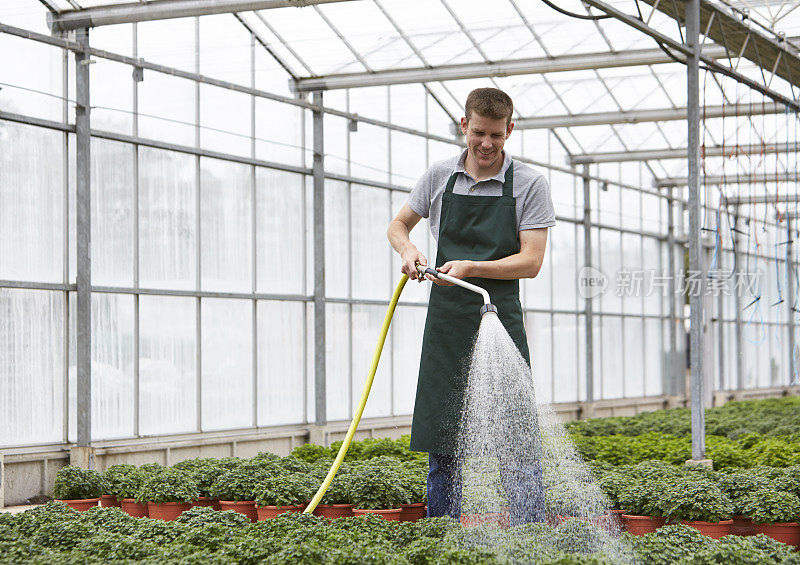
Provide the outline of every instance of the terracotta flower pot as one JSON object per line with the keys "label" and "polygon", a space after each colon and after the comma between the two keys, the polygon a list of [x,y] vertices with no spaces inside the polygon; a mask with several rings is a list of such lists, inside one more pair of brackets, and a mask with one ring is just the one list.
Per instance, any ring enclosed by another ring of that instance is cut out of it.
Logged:
{"label": "terracotta flower pot", "polygon": [[215,500],[214,500],[209,497],[199,497],[198,500],[191,503],[192,507],[211,507],[213,508]]}
{"label": "terracotta flower pot", "polygon": [[148,502],[147,504],[149,517],[155,519],[159,519],[167,521],[173,521],[185,511],[191,508],[193,504],[186,502],[168,502],[160,503]]}
{"label": "terracotta flower pot", "polygon": [[219,503],[221,511],[232,510],[241,513],[249,518],[252,522],[256,522],[258,518],[255,501],[228,501],[220,500]]}
{"label": "terracotta flower pot", "polygon": [[665,518],[646,516],[629,515],[623,513],[622,515],[623,525],[628,532],[634,535],[642,535],[654,532],[659,528],[665,525],[666,521]]}
{"label": "terracotta flower pot", "polygon": [[263,521],[269,519],[277,518],[278,515],[288,512],[303,512],[303,505],[283,506],[264,506],[256,505],[257,517],[257,521]]}
{"label": "terracotta flower pot", "polygon": [[476,526],[482,524],[487,524],[499,527],[506,528],[510,526],[510,518],[508,512],[485,512],[487,513],[471,514],[462,514],[460,520],[461,525],[467,527]]}
{"label": "terracotta flower pot", "polygon": [[132,499],[123,499],[121,505],[122,510],[128,514],[133,517],[147,517],[149,516],[147,504],[143,503],[139,503]]}
{"label": "terracotta flower pot", "polygon": [[116,496],[112,495],[102,495],[100,499],[100,507],[121,507],[121,503]]}
{"label": "terracotta flower pot", "polygon": [[752,519],[746,516],[734,516],[730,532],[732,535],[743,536],[750,536],[755,535],[755,527],[752,521]]}
{"label": "terracotta flower pot", "polygon": [[402,511],[400,515],[400,521],[407,521],[414,522],[426,517],[426,507],[425,503],[412,503],[410,504],[405,504],[401,505]]}
{"label": "terracotta flower pot", "polygon": [[75,499],[69,500],[60,499],[60,501],[64,503],[71,508],[80,511],[84,511],[89,509],[98,505],[100,498],[79,499]]}
{"label": "terracotta flower pot", "polygon": [[762,524],[755,524],[755,529],[756,533],[764,534],[780,542],[800,548],[800,523],[796,522],[788,522],[784,523]]}
{"label": "terracotta flower pot", "polygon": [[713,522],[680,520],[680,523],[697,529],[702,534],[713,539],[718,539],[731,533],[731,527],[733,523],[733,520],[723,520],[717,523]]}
{"label": "terracotta flower pot", "polygon": [[354,516],[360,516],[370,514],[374,514],[378,515],[387,520],[394,521],[399,521],[402,508],[373,510],[371,509],[355,509],[354,507],[353,512]]}
{"label": "terracotta flower pot", "polygon": [[349,504],[342,504],[324,505],[320,504],[314,509],[313,513],[314,515],[330,519],[335,519],[345,517],[349,517],[354,516],[352,506]]}

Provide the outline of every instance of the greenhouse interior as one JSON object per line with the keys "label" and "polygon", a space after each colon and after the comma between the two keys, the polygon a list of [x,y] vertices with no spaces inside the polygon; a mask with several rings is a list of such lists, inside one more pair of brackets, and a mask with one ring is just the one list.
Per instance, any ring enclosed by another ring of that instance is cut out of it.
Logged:
{"label": "greenhouse interior", "polygon": [[[69,0],[2,0],[0,18],[0,511],[0,562],[112,562],[120,560],[197,563],[796,563],[800,534],[800,366],[798,239],[800,235],[800,2],[794,0]],[[158,503],[145,487],[179,481],[181,473],[199,477],[192,500],[228,499],[216,476],[256,480],[259,508],[292,506],[264,493],[300,490],[297,516],[282,516],[261,529],[234,513],[186,510],[167,535],[101,508],[76,513],[50,500],[94,499]],[[393,526],[366,519],[302,521],[349,488],[357,509],[373,476],[410,478],[404,502],[423,504],[423,519]],[[497,186],[497,211],[513,186],[535,196],[510,199],[552,222],[515,227],[458,187]],[[484,285],[504,296],[495,309],[437,321],[456,291],[476,302]],[[487,259],[465,254],[471,220],[513,248]],[[460,374],[452,424],[425,396],[445,375]],[[514,101],[509,118],[464,107],[476,91]],[[748,515],[751,527],[711,536],[679,521],[722,522]],[[524,271],[479,277],[476,262],[499,264],[514,255],[534,262]],[[445,171],[429,216],[413,204],[434,170]],[[451,282],[437,257],[468,264],[475,291]],[[631,483],[658,476],[653,504],[626,501]],[[456,435],[454,454],[423,447],[437,424]],[[663,521],[643,536],[613,512],[646,513]],[[478,353],[495,319],[512,352],[493,346],[482,361]],[[526,461],[538,479],[509,486],[511,459]],[[758,530],[766,521],[797,526],[785,539]],[[501,149],[487,174],[477,151],[489,143]],[[429,260],[428,275],[406,265],[409,247]],[[500,511],[474,493],[499,483]],[[462,352],[442,369],[442,344],[460,341]],[[727,511],[715,513],[699,502],[718,492]],[[699,513],[681,513],[681,498],[690,489]],[[590,514],[550,506],[558,486],[561,498]],[[481,362],[494,374],[480,392]],[[499,137],[475,128],[501,122]],[[344,534],[361,540],[340,548]],[[469,426],[484,432],[464,440]],[[537,178],[527,189],[517,179]]]}

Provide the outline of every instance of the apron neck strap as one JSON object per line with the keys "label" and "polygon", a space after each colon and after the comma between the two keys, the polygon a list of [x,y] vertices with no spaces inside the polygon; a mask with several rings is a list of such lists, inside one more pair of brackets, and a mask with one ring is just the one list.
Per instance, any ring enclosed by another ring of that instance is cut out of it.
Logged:
{"label": "apron neck strap", "polygon": [[509,165],[508,169],[506,170],[504,183],[503,184],[503,197],[513,197],[513,160]]}
{"label": "apron neck strap", "polygon": [[[503,190],[502,195],[505,197],[513,197],[513,160],[506,171],[503,186]],[[456,180],[458,172],[453,172],[449,178],[445,190],[446,193],[452,193]]]}

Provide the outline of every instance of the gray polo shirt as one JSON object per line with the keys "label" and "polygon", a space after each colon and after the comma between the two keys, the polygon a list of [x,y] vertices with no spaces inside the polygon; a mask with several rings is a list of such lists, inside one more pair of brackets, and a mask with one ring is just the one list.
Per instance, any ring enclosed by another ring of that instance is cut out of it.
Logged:
{"label": "gray polo shirt", "polygon": [[[442,197],[449,177],[454,172],[458,173],[453,190],[457,194],[480,196],[501,196],[505,173],[513,159],[504,151],[504,164],[496,176],[477,182],[464,170],[464,163],[467,153],[466,148],[461,155],[435,163],[424,173],[410,193],[408,204],[413,211],[428,220],[433,237],[438,241]],[[555,225],[555,216],[548,183],[543,175],[522,162],[514,161],[513,180],[513,194],[516,200],[517,231],[539,228],[551,227]]]}

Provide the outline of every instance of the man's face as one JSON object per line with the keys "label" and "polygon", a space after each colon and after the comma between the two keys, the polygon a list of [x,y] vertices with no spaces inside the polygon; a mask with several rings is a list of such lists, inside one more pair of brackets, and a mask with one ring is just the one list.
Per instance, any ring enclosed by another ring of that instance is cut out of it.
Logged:
{"label": "man's face", "polygon": [[501,156],[505,141],[513,129],[514,123],[506,124],[506,120],[485,117],[473,112],[470,119],[462,118],[461,123],[462,131],[465,135],[469,154],[480,169],[489,168],[496,165]]}

